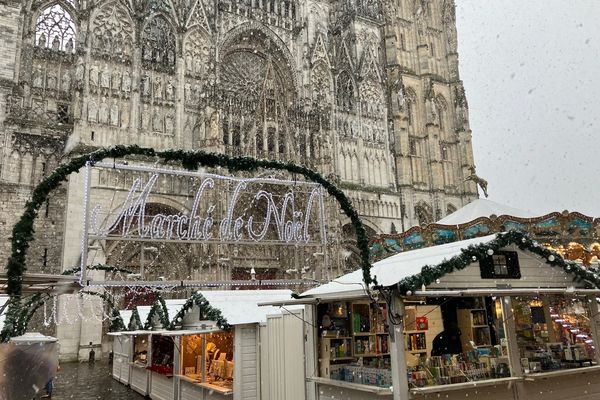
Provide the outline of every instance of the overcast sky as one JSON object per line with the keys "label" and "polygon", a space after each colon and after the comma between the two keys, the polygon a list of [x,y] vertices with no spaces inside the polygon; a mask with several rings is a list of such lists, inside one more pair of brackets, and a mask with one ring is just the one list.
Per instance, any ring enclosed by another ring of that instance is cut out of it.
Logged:
{"label": "overcast sky", "polygon": [[470,108],[470,125],[473,132],[473,145],[478,175],[488,180],[488,190],[491,200],[540,214],[568,209],[596,217],[600,217],[600,0],[456,0],[460,69]]}

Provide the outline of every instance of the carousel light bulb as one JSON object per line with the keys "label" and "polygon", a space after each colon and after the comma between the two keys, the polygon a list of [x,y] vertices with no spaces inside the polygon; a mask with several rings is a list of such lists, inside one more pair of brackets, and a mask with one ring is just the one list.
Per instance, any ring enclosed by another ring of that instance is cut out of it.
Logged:
{"label": "carousel light bulb", "polygon": [[494,250],[492,249],[488,249],[487,252],[488,255],[490,256],[494,254]]}
{"label": "carousel light bulb", "polygon": [[551,254],[552,255],[548,256],[548,261],[553,262],[555,260],[555,256]]}

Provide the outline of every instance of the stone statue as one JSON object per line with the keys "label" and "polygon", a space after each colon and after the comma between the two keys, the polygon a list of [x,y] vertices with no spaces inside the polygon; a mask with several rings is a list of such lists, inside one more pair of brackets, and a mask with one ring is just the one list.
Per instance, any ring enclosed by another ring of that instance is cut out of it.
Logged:
{"label": "stone statue", "polygon": [[119,70],[117,69],[113,71],[112,76],[111,82],[113,90],[120,90],[121,86],[121,74]]}
{"label": "stone statue", "polygon": [[108,109],[108,105],[106,102],[106,97],[103,97],[99,106],[99,122],[102,123],[107,123],[108,121],[108,116],[109,112]]}
{"label": "stone statue", "polygon": [[129,111],[129,105],[126,101],[123,105],[123,108],[121,112],[121,127],[125,129],[129,127],[129,122],[130,118]]}
{"label": "stone statue", "polygon": [[79,83],[83,82],[84,74],[84,70],[85,72],[83,61],[80,59],[79,59],[76,66],[75,75],[75,80],[77,84],[81,84]]}
{"label": "stone statue", "polygon": [[52,69],[48,72],[47,81],[47,88],[50,89],[56,89],[57,87],[57,79],[56,72]]}
{"label": "stone statue", "polygon": [[142,128],[148,130],[150,125],[150,113],[147,104],[144,104],[142,114]]}
{"label": "stone statue", "polygon": [[63,75],[61,82],[61,87],[62,91],[67,92],[70,90],[71,84],[71,79],[69,71],[66,71]]}
{"label": "stone statue", "polygon": [[88,121],[93,122],[97,122],[98,107],[94,99],[92,98],[91,98],[88,104]]}
{"label": "stone statue", "polygon": [[104,68],[101,73],[100,78],[100,86],[103,88],[110,88],[110,72],[107,65],[105,65]]}
{"label": "stone statue", "polygon": [[145,96],[149,96],[150,94],[150,85],[151,87],[150,79],[148,75],[144,74],[141,79],[142,93]]}
{"label": "stone statue", "polygon": [[56,51],[60,50],[60,41],[58,35],[55,35],[55,36],[52,42],[52,50]]}
{"label": "stone statue", "polygon": [[160,76],[157,76],[155,79],[153,91],[155,99],[156,98],[161,99],[163,94],[162,91],[162,81]]}
{"label": "stone statue", "polygon": [[112,102],[110,109],[110,124],[114,126],[119,126],[119,107],[116,99],[113,99]]}
{"label": "stone statue", "polygon": [[98,87],[98,68],[95,64],[90,67],[89,78],[89,83],[92,88],[95,89]]}
{"label": "stone statue", "polygon": [[122,91],[126,93],[129,93],[131,90],[131,79],[130,75],[128,71],[126,71],[123,73],[122,80]]}
{"label": "stone statue", "polygon": [[438,122],[439,116],[437,108],[437,106],[434,101],[431,97],[426,99],[426,112],[427,124],[437,124]]}
{"label": "stone statue", "polygon": [[33,82],[33,87],[42,88],[44,79],[43,72],[41,66],[38,65],[34,71],[33,74],[34,75]]}
{"label": "stone statue", "polygon": [[172,114],[167,114],[165,117],[165,129],[166,133],[173,133],[174,129],[174,119]]}
{"label": "stone statue", "polygon": [[191,91],[192,91],[190,83],[186,83],[184,87],[184,98],[186,103],[190,103],[192,99],[192,95]]}
{"label": "stone statue", "polygon": [[163,122],[159,111],[155,107],[153,114],[153,130],[155,131],[162,132],[163,130]]}
{"label": "stone statue", "polygon": [[475,166],[473,165],[468,168],[471,172],[471,175],[470,175],[464,180],[465,182],[470,180],[472,181],[482,189],[486,198],[488,197],[487,188],[487,181],[484,179],[479,177],[475,172]]}
{"label": "stone statue", "polygon": [[65,51],[68,53],[72,53],[74,46],[73,39],[71,36],[67,42],[65,46]]}
{"label": "stone statue", "polygon": [[38,41],[38,46],[41,47],[46,47],[46,35],[43,33],[42,33],[39,38]]}
{"label": "stone statue", "polygon": [[168,80],[166,88],[166,96],[168,100],[173,100],[174,98],[174,87],[173,82],[172,80]]}

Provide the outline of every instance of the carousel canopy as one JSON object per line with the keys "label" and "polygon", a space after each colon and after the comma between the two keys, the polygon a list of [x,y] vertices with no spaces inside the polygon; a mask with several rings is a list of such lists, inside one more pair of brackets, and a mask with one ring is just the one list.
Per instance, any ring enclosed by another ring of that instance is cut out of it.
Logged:
{"label": "carousel canopy", "polygon": [[436,222],[437,224],[448,225],[458,225],[467,223],[481,217],[489,217],[493,215],[497,216],[506,215],[523,218],[532,218],[536,216],[531,213],[486,199],[479,198],[443,218]]}
{"label": "carousel canopy", "polygon": [[[378,284],[384,286],[393,286],[405,278],[421,273],[423,267],[427,265],[434,266],[461,254],[463,250],[470,246],[489,243],[497,238],[497,234],[455,242],[403,252],[374,263],[371,272],[372,276],[376,277]],[[362,270],[358,270],[335,279],[327,284],[311,289],[301,294],[301,297],[333,297],[339,295],[364,295],[365,286],[363,281]]]}

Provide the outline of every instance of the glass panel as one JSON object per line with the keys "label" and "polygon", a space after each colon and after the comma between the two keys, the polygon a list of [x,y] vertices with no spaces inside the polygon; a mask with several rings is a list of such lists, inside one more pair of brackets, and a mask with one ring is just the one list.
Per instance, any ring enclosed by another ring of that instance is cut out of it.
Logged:
{"label": "glass panel", "polygon": [[522,367],[526,373],[581,367],[595,364],[595,349],[589,321],[590,315],[588,302],[584,299],[562,296],[542,296],[538,297],[519,297],[514,299],[513,307]]}

